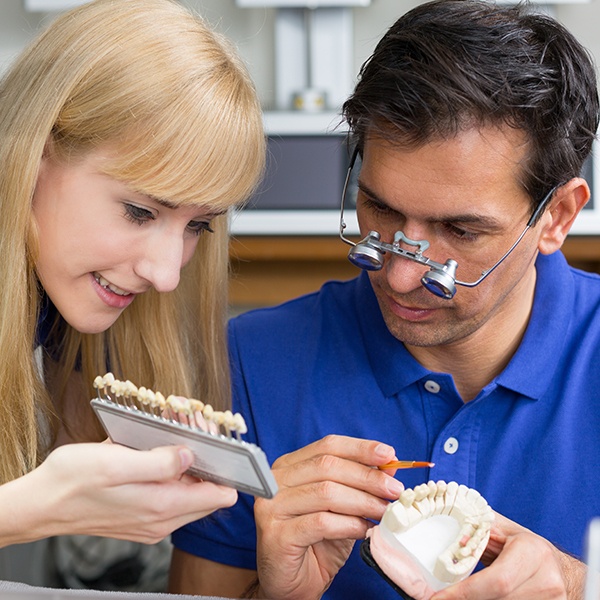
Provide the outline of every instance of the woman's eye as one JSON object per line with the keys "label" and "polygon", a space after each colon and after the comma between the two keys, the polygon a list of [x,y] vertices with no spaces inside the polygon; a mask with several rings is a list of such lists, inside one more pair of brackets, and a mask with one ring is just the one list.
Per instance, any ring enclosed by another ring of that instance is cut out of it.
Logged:
{"label": "woman's eye", "polygon": [[125,217],[132,222],[141,226],[147,222],[156,219],[156,216],[149,210],[133,204],[126,203],[124,204],[125,212]]}
{"label": "woman's eye", "polygon": [[187,226],[188,231],[192,233],[197,236],[206,231],[210,233],[214,233],[214,230],[210,226],[210,222],[200,221],[190,221]]}

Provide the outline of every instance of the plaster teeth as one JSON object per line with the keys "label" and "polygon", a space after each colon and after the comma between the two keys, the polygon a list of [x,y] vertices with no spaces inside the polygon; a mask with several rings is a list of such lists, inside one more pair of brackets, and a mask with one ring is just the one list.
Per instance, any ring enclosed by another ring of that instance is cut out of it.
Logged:
{"label": "plaster teeth", "polygon": [[[390,504],[386,510],[380,524],[369,532],[372,556],[383,571],[408,594],[415,598],[428,598],[435,591],[466,578],[473,570],[487,545],[494,516],[493,511],[478,491],[455,482],[431,481],[413,488],[404,490],[397,501]],[[421,596],[413,586],[418,580],[422,589],[429,589],[429,595]]]}

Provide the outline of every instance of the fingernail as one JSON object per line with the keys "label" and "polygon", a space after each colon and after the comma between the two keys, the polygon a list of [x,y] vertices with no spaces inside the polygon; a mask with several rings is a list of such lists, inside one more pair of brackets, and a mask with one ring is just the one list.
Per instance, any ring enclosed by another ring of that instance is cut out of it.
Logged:
{"label": "fingernail", "polygon": [[378,444],[375,448],[375,454],[383,458],[389,457],[390,453],[394,453],[394,449],[392,447],[385,444]]}
{"label": "fingernail", "polygon": [[394,497],[398,497],[404,490],[404,486],[401,482],[397,480],[392,477],[388,477],[388,481],[386,482],[387,488],[390,494]]}
{"label": "fingernail", "polygon": [[179,455],[181,467],[183,471],[187,470],[192,464],[194,459],[193,453],[187,448],[179,449]]}

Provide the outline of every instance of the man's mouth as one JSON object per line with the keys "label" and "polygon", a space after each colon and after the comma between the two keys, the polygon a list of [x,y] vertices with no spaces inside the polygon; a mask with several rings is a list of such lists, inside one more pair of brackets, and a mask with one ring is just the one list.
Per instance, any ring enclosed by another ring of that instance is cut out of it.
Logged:
{"label": "man's mouth", "polygon": [[130,295],[130,292],[125,291],[111,283],[98,273],[94,271],[93,275],[97,283],[104,288],[120,296],[126,296]]}

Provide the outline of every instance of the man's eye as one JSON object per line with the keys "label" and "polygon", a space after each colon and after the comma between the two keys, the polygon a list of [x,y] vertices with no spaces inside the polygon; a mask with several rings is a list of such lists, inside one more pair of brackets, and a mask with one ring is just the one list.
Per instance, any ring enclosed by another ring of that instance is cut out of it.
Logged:
{"label": "man's eye", "polygon": [[190,221],[187,226],[188,231],[192,233],[197,236],[206,231],[210,233],[214,233],[214,230],[210,226],[210,222],[200,221]]}
{"label": "man's eye", "polygon": [[444,228],[453,236],[466,241],[473,241],[478,238],[478,234],[471,232],[465,230],[451,223],[444,223]]}
{"label": "man's eye", "polygon": [[125,203],[124,206],[125,211],[124,214],[125,217],[132,222],[141,226],[142,225],[151,220],[155,220],[155,216],[152,212],[148,210],[133,204]]}
{"label": "man's eye", "polygon": [[370,210],[373,212],[383,214],[389,214],[393,212],[391,208],[386,205],[376,201],[367,197],[363,197],[363,203],[366,209]]}

